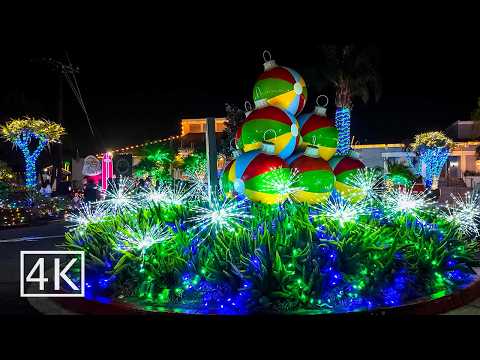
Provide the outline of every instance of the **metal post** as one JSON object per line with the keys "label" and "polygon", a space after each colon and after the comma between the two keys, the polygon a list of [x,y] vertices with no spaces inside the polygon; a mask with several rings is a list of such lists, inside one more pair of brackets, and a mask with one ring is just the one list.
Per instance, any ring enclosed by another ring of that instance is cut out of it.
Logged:
{"label": "metal post", "polygon": [[216,146],[215,123],[215,118],[210,117],[206,119],[206,143],[207,165],[208,185],[209,197],[211,203],[215,196],[218,183],[217,172],[217,150]]}
{"label": "metal post", "polygon": [[[57,195],[60,188],[60,184],[62,180],[63,156],[63,147],[61,142],[55,145],[57,148],[57,159],[53,162],[57,165],[53,167],[56,168],[55,177]],[[63,116],[64,118],[63,111],[63,73],[59,73],[58,103],[58,123],[63,126]],[[53,178],[51,187],[53,187]]]}

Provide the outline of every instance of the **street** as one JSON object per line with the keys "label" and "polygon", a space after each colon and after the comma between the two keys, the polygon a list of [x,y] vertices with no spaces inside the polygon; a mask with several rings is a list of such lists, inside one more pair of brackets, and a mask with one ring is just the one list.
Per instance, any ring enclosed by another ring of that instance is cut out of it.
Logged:
{"label": "street", "polygon": [[20,251],[25,250],[62,250],[58,246],[62,244],[64,239],[65,225],[65,221],[55,221],[45,225],[2,230],[0,230],[0,315],[31,315],[40,314],[29,303],[27,298],[20,298],[20,292],[19,282],[20,276]]}

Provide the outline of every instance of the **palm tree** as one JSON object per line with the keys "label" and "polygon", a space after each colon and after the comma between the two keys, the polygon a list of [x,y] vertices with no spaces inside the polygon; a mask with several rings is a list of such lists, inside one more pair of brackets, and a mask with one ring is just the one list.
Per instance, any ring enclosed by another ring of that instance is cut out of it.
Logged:
{"label": "palm tree", "polygon": [[480,98],[479,96],[477,103],[478,106],[477,107],[471,114],[471,119],[474,123],[473,126],[473,130],[476,136],[476,133],[480,132]]}
{"label": "palm tree", "polygon": [[354,98],[360,98],[364,103],[368,102],[372,92],[377,102],[381,93],[381,83],[378,71],[379,57],[379,53],[376,47],[371,45],[363,46],[350,44],[346,45],[325,45],[320,48],[321,60],[320,70],[328,81],[332,83],[336,88],[335,101],[337,107],[335,116],[336,126],[339,132],[339,140],[337,150],[337,154],[342,155],[347,155],[350,151],[350,121]]}

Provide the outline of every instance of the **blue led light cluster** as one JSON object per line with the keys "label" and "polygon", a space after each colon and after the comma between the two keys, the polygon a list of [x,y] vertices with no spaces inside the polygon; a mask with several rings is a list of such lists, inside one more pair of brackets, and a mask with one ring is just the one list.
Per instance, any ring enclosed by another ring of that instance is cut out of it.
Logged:
{"label": "blue led light cluster", "polygon": [[[36,133],[29,131],[23,131],[21,135],[15,140],[15,144],[21,151],[24,157],[26,165],[25,178],[26,176],[26,187],[34,187],[36,184],[36,163],[38,158],[40,154],[46,146],[49,141],[43,137],[38,136]],[[33,139],[37,139],[38,143],[37,147],[31,154],[29,147],[30,144]]]}
{"label": "blue led light cluster", "polygon": [[438,178],[448,158],[449,154],[449,149],[445,147],[426,147],[426,146],[419,149],[419,157],[421,162],[425,163],[426,167],[426,171],[424,179],[426,188],[431,188],[434,177]]}
{"label": "blue led light cluster", "polygon": [[337,149],[337,155],[348,155],[350,148],[350,109],[346,108],[337,108],[335,119],[335,123],[337,130],[338,128],[339,135]]}

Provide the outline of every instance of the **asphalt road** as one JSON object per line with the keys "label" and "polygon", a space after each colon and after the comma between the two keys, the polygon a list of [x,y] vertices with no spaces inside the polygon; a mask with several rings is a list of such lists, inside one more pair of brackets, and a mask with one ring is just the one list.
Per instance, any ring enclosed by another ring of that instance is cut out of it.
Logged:
{"label": "asphalt road", "polygon": [[20,298],[20,251],[25,250],[62,250],[58,247],[63,243],[65,230],[65,222],[61,221],[56,221],[40,226],[24,227],[12,229],[0,230],[0,315],[30,315],[39,314],[29,303],[27,298]]}

